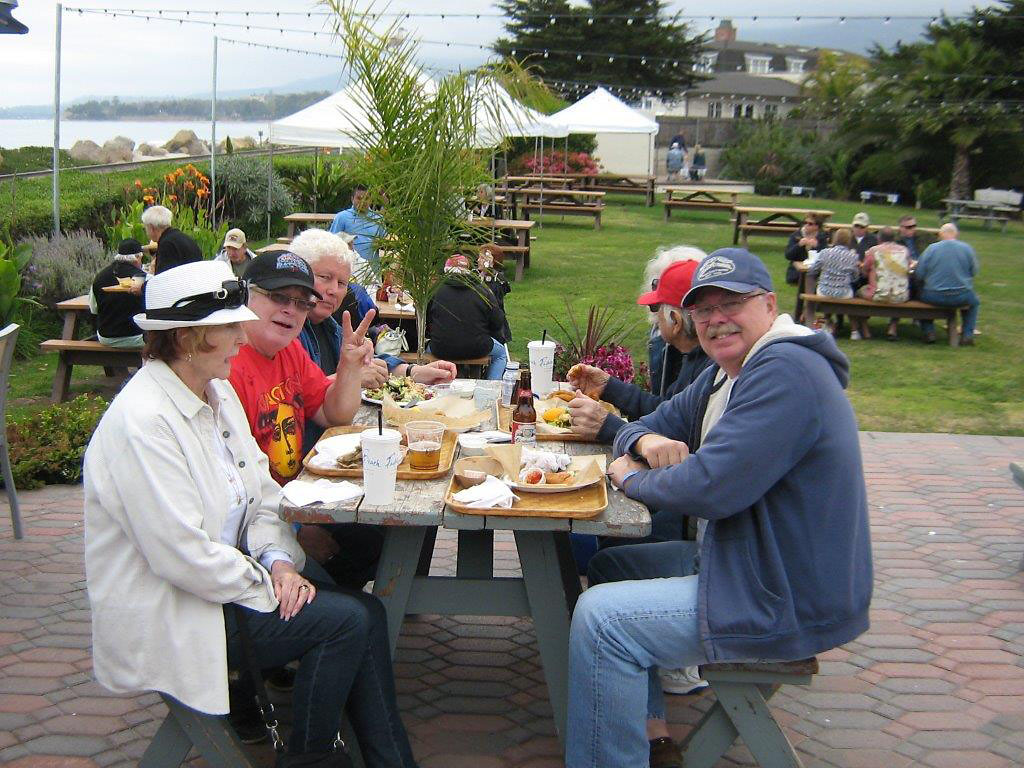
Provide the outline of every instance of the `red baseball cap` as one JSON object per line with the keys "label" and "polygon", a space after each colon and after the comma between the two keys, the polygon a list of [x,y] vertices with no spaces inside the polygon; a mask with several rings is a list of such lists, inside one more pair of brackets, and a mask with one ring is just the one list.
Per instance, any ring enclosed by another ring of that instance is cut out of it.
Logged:
{"label": "red baseball cap", "polygon": [[676,262],[668,266],[661,274],[652,291],[643,294],[636,300],[639,305],[667,304],[677,307],[682,307],[683,298],[690,289],[693,277],[700,263],[694,260]]}

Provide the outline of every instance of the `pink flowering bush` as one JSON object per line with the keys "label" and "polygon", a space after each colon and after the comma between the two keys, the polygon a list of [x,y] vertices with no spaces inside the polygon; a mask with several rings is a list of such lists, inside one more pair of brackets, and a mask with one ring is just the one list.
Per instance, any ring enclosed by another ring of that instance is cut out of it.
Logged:
{"label": "pink flowering bush", "polygon": [[627,321],[617,317],[615,312],[608,308],[589,307],[585,325],[579,322],[572,314],[570,306],[566,300],[567,324],[563,324],[560,318],[551,315],[561,334],[562,342],[556,345],[555,372],[559,380],[565,380],[569,369],[578,362],[598,367],[625,382],[633,382],[636,372],[632,358],[628,350],[619,343],[624,335]]}
{"label": "pink flowering bush", "polygon": [[553,175],[557,175],[561,173],[582,173],[592,175],[599,173],[599,166],[597,162],[588,152],[571,152],[567,154],[563,151],[552,151],[542,154],[543,161],[532,153],[522,155],[512,161],[511,166],[516,173],[543,173]]}
{"label": "pink flowering bush", "polygon": [[628,349],[613,343],[605,346],[598,347],[592,355],[587,355],[581,358],[580,363],[594,366],[607,372],[614,377],[626,383],[633,382],[635,374],[634,364]]}

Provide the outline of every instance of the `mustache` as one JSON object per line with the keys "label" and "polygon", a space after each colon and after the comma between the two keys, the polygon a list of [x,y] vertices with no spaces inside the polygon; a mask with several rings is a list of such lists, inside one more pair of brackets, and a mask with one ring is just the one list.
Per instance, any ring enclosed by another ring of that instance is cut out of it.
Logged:
{"label": "mustache", "polygon": [[707,338],[713,339],[733,333],[740,333],[742,330],[736,323],[727,322],[717,326],[709,326],[706,333]]}

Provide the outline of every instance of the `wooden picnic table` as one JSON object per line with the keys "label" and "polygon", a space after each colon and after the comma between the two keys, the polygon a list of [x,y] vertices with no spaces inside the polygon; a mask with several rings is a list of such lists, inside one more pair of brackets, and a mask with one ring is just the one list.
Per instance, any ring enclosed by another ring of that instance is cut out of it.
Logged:
{"label": "wooden picnic table", "polygon": [[[470,227],[491,229],[491,239],[503,247],[507,258],[511,256],[515,261],[514,280],[518,281],[522,278],[524,269],[530,267],[531,239],[530,231],[536,225],[536,221],[512,219],[497,219],[476,217],[466,223]],[[503,241],[498,240],[499,235]]]}
{"label": "wooden picnic table", "polygon": [[727,210],[732,212],[738,201],[739,194],[743,193],[743,189],[718,186],[712,187],[697,187],[689,186],[668,186],[664,187],[665,197],[663,202],[665,219],[668,222],[672,209],[691,210]]}
{"label": "wooden picnic table", "polygon": [[331,224],[336,214],[332,213],[315,213],[295,212],[285,216],[284,220],[288,225],[288,236],[289,241],[295,236],[297,228],[303,229],[320,224]]}
{"label": "wooden picnic table", "polygon": [[528,174],[516,176],[505,176],[498,180],[498,188],[517,189],[537,184],[546,187],[569,188],[572,184],[573,180],[566,175],[557,175],[557,176],[538,174]]}
{"label": "wooden picnic table", "polygon": [[1018,210],[999,202],[946,198],[942,200],[946,207],[942,217],[956,223],[961,219],[982,220],[986,228],[990,228],[993,222],[999,222],[1001,226],[1001,232],[1005,232],[1006,227],[1010,214],[1015,214]]}
{"label": "wooden picnic table", "polygon": [[831,210],[751,206],[735,206],[734,229],[733,243],[737,244],[741,241],[746,248],[748,233],[788,236],[802,225],[803,218],[808,215],[816,215],[828,219],[834,214]]}
{"label": "wooden picnic table", "polygon": [[633,175],[609,173],[604,172],[599,174],[576,173],[569,173],[563,174],[574,181],[576,188],[619,193],[644,195],[647,208],[653,206],[655,201],[655,187],[656,177],[652,175]]}
{"label": "wooden picnic table", "polygon": [[[567,713],[569,624],[581,586],[569,542],[569,532],[626,537],[645,537],[651,530],[650,512],[641,504],[609,488],[609,506],[595,518],[587,520],[489,515],[462,515],[445,507],[444,498],[451,476],[429,481],[398,481],[395,502],[387,507],[368,506],[359,499],[343,503],[294,506],[283,500],[280,513],[288,522],[311,523],[361,522],[385,527],[385,540],[372,591],[385,605],[392,654],[405,616],[418,613],[453,615],[532,616],[557,730],[564,743]],[[444,577],[427,575],[438,528],[458,531],[456,575]],[[496,530],[513,531],[523,574],[521,578],[494,577],[494,534]],[[610,453],[607,446],[575,442],[544,444],[551,450],[580,455]],[[357,415],[356,424],[375,425],[377,409],[363,406]],[[304,469],[300,479],[317,479]]]}
{"label": "wooden picnic table", "polygon": [[525,188],[517,190],[517,194],[522,196],[523,200],[518,206],[521,215],[528,219],[530,211],[535,211],[540,215],[546,212],[553,215],[584,215],[593,217],[595,230],[601,228],[601,215],[604,208],[603,198],[607,194],[600,190]]}

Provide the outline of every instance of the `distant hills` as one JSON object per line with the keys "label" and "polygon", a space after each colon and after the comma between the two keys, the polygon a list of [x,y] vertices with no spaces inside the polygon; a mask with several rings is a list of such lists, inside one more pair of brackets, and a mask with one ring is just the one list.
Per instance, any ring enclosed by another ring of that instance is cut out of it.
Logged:
{"label": "distant hills", "polygon": [[[154,100],[121,100],[116,97],[112,99],[86,101],[72,105],[64,111],[64,117],[70,120],[139,120],[204,119],[210,116],[210,103],[208,99],[194,98],[178,98]],[[328,91],[313,91],[304,93],[274,94],[241,98],[218,98],[217,107],[218,118],[224,120],[249,121],[273,120],[296,112],[330,95]]]}

